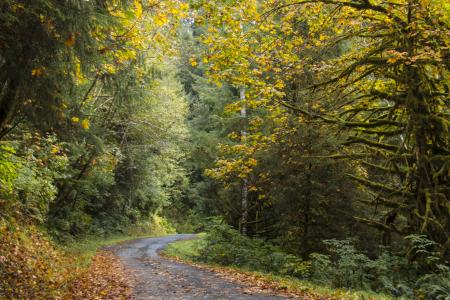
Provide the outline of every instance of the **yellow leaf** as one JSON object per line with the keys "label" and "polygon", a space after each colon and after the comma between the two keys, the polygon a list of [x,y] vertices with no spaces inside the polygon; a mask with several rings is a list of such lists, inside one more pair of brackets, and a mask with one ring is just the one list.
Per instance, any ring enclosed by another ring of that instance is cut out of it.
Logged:
{"label": "yellow leaf", "polygon": [[140,1],[139,0],[135,0],[134,2],[135,10],[135,14],[138,19],[140,19],[142,17],[143,11],[142,5]]}
{"label": "yellow leaf", "polygon": [[35,77],[41,77],[43,75],[44,69],[41,67],[33,69],[31,71],[32,76]]}
{"label": "yellow leaf", "polygon": [[53,147],[52,145],[51,153],[54,154],[58,153],[59,151],[59,147],[54,145]]}
{"label": "yellow leaf", "polygon": [[189,4],[185,3],[180,3],[179,6],[180,10],[185,11],[189,8]]}
{"label": "yellow leaf", "polygon": [[72,117],[71,120],[73,123],[78,123],[80,119],[77,117]]}
{"label": "yellow leaf", "polygon": [[89,120],[85,119],[84,118],[81,124],[82,128],[85,129],[89,129],[90,125]]}
{"label": "yellow leaf", "polygon": [[155,16],[154,20],[156,24],[156,25],[161,26],[162,26],[168,22],[168,19],[166,15],[162,14],[159,14]]}
{"label": "yellow leaf", "polygon": [[430,3],[430,0],[419,0],[420,4],[422,8],[426,8]]}
{"label": "yellow leaf", "polygon": [[256,191],[259,189],[255,186],[250,186],[248,189],[248,191]]}
{"label": "yellow leaf", "polygon": [[395,63],[398,59],[397,57],[390,57],[388,60],[387,58],[387,62],[391,64]]}

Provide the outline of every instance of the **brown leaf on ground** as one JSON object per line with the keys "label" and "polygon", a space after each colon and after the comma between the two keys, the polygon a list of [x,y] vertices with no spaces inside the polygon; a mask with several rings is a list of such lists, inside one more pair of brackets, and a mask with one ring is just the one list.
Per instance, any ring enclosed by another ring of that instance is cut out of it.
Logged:
{"label": "brown leaf on ground", "polygon": [[127,274],[122,264],[118,258],[110,252],[106,251],[99,251],[93,258],[90,268],[71,284],[69,291],[65,299],[69,300],[94,299],[99,300],[104,299],[113,300],[130,299],[132,291],[132,284],[129,273]]}
{"label": "brown leaf on ground", "polygon": [[0,299],[60,299],[66,282],[70,281],[72,272],[65,267],[68,263],[62,252],[57,250],[49,238],[35,227],[29,225],[21,226],[14,220],[9,220],[5,221],[0,218]]}

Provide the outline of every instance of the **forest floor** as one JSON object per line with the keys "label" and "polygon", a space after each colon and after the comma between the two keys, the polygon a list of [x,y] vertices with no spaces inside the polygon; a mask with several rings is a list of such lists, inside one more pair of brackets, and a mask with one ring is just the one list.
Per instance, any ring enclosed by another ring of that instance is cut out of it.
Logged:
{"label": "forest floor", "polygon": [[242,299],[269,300],[295,298],[284,295],[275,295],[274,290],[270,289],[266,290],[262,289],[254,290],[251,286],[239,281],[216,272],[212,269],[180,262],[162,256],[158,253],[170,243],[179,240],[196,238],[191,234],[179,234],[162,237],[142,239],[124,242],[107,248],[119,257],[131,280],[133,286],[132,299]]}

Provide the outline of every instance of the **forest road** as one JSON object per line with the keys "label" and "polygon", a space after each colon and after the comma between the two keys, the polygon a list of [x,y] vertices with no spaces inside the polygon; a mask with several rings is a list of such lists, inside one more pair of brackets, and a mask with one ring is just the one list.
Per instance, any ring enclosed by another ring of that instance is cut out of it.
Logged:
{"label": "forest road", "polygon": [[178,240],[195,238],[194,234],[178,234],[168,236],[153,238],[147,238],[125,242],[108,248],[109,250],[118,255],[125,266],[133,275],[134,286],[133,299],[137,299],[141,300],[148,299],[202,299],[207,300],[226,299],[265,300],[288,299],[280,296],[273,296],[265,294],[248,294],[245,290],[246,286],[228,281],[211,271],[170,260],[162,257],[157,253],[170,243]]}

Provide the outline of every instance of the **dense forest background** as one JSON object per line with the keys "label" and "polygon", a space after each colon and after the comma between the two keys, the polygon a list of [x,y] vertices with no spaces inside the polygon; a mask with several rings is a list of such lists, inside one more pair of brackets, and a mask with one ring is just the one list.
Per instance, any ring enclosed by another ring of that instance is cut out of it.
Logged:
{"label": "dense forest background", "polygon": [[419,299],[448,299],[450,295],[450,203],[448,130],[450,90],[450,4],[443,0],[423,0],[203,1],[5,0],[0,3],[0,241],[0,292],[13,297],[32,297],[49,290],[56,294],[62,285],[51,278],[57,267],[50,262],[40,263],[41,255],[60,256],[53,248],[92,236],[100,238],[114,233],[147,232],[157,227],[180,232],[211,232],[203,250],[205,259],[215,263],[252,265],[244,252],[263,258],[277,250],[284,255],[278,266],[266,262],[270,268],[338,287],[362,289]]}

